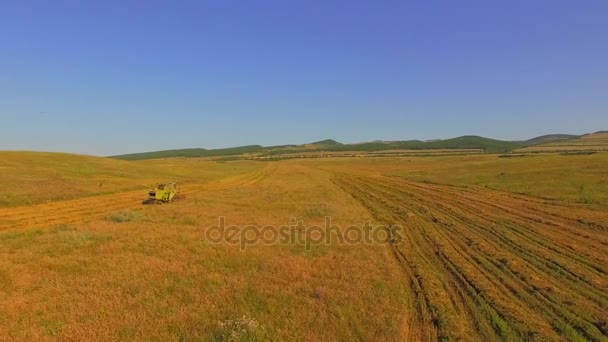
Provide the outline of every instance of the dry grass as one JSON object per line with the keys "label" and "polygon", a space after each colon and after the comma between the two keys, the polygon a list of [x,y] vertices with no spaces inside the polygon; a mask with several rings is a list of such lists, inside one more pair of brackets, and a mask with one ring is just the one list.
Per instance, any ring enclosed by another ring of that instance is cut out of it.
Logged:
{"label": "dry grass", "polygon": [[[372,340],[495,339],[606,340],[605,309],[608,305],[608,259],[605,252],[608,241],[608,199],[602,195],[580,193],[581,184],[601,193],[607,185],[604,172],[608,163],[605,153],[588,156],[546,156],[506,159],[489,156],[413,158],[362,158],[220,163],[194,160],[157,160],[158,168],[189,180],[186,199],[169,205],[140,206],[142,191],[117,192],[129,188],[127,181],[114,189],[117,193],[0,210],[0,336],[15,340]],[[398,245],[319,245],[307,250],[301,245],[254,245],[241,252],[238,246],[210,243],[204,239],[206,228],[216,224],[219,216],[236,225],[283,225],[295,217],[309,224],[321,224],[327,215],[341,227],[370,221],[404,226],[402,243]],[[70,179],[74,187],[92,195],[80,177]],[[152,175],[131,175],[134,184]],[[136,169],[140,162],[119,162]],[[528,195],[513,194],[525,186]],[[31,171],[43,180],[44,170]],[[580,204],[587,195],[593,204]],[[47,179],[54,179],[55,172],[48,171]]]}
{"label": "dry grass", "polygon": [[608,257],[604,251],[608,242],[608,211],[573,204],[567,205],[487,190],[470,190],[452,186],[425,184],[386,177],[355,177],[341,176],[335,182],[372,212],[377,220],[388,223],[398,223],[404,227],[402,244],[393,245],[393,252],[409,287],[410,327],[409,338],[415,340],[431,339],[522,340],[536,337],[557,340],[561,337],[572,340],[601,340],[607,337],[601,328],[608,305]]}
{"label": "dry grass", "polygon": [[252,246],[242,253],[237,246],[208,244],[204,240],[204,228],[217,223],[218,216],[225,216],[231,224],[287,224],[291,217],[308,217],[307,222],[323,222],[311,209],[319,208],[344,223],[358,223],[370,215],[355,203],[348,194],[336,190],[325,172],[288,164],[276,166],[272,162],[265,173],[222,182],[190,192],[185,200],[173,204],[126,209],[113,207],[105,216],[124,215],[123,210],[137,210],[136,219],[120,223],[106,217],[87,219],[86,213],[100,210],[93,198],[81,200],[80,210],[86,222],[76,222],[55,228],[62,216],[62,209],[44,213],[47,225],[41,222],[40,229],[28,228],[31,221],[25,219],[0,232],[0,273],[6,284],[0,292],[0,335],[22,340],[61,339],[97,340],[170,339],[205,340],[225,335],[226,323],[246,317],[253,319],[264,327],[262,334],[273,338],[328,339],[340,337],[354,339],[398,339],[400,326],[391,323],[402,322],[406,295],[397,267],[383,247],[377,246],[320,246],[308,252],[302,246]]}
{"label": "dry grass", "polygon": [[500,158],[495,155],[451,156],[432,158],[401,158],[370,160],[349,159],[319,160],[314,161],[314,165],[331,172],[399,176],[415,181],[487,188],[531,196],[573,202],[592,204],[608,205],[608,153],[598,153],[591,155],[533,155],[520,158]]}

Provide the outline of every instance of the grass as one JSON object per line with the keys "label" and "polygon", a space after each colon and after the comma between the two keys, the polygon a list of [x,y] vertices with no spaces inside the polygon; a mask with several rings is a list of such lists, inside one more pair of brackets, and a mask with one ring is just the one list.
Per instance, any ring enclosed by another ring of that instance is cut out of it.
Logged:
{"label": "grass", "polygon": [[462,186],[472,186],[504,191],[542,198],[554,199],[562,201],[604,205],[608,205],[608,175],[605,171],[608,164],[608,153],[597,153],[592,155],[561,155],[557,154],[535,155],[522,158],[501,158],[496,155],[451,156],[422,158],[411,157],[388,159],[377,161],[343,159],[339,160],[320,160],[310,161],[319,167],[334,172],[373,173],[400,177],[415,181]]}
{"label": "grass", "polygon": [[[522,340],[535,331],[540,331],[545,338],[558,339],[560,335],[570,340],[601,340],[604,334],[595,325],[608,299],[605,284],[594,283],[591,279],[599,279],[605,275],[607,258],[597,252],[606,241],[606,234],[578,221],[578,217],[596,216],[600,223],[606,211],[573,205],[565,211],[563,204],[549,203],[486,190],[463,190],[452,186],[423,184],[387,177],[342,177],[336,179],[337,184],[375,214],[376,219],[386,222],[400,221],[408,228],[404,231],[406,244],[393,246],[397,259],[403,266],[405,277],[410,277],[411,298],[416,309],[413,320],[421,325],[418,333],[423,337],[458,339],[473,336],[485,339]],[[402,210],[412,210],[415,220],[403,221]],[[576,301],[577,309],[564,304],[570,300]],[[580,233],[588,237],[581,239]]]}
{"label": "grass", "polygon": [[[228,341],[275,340],[519,340],[534,339],[601,340],[606,338],[605,309],[608,305],[608,260],[605,254],[608,204],[606,174],[606,153],[574,156],[547,155],[524,158],[500,158],[496,155],[388,158],[346,158],[289,160],[270,163],[236,161],[219,163],[195,159],[175,159],[127,162],[119,160],[88,161],[82,157],[57,156],[63,161],[58,165],[35,154],[13,165],[42,165],[29,173],[22,170],[22,179],[35,176],[52,183],[57,173],[70,175],[71,194],[82,199],[71,202],[53,201],[36,207],[3,209],[0,224],[0,335],[11,340],[205,340]],[[217,224],[220,215],[231,225],[285,225],[294,217],[310,225],[323,225],[326,215],[342,228],[371,221],[374,225],[396,223],[404,227],[401,245],[340,245],[335,241],[306,250],[303,245],[252,245],[243,251],[236,245],[206,241],[207,228]],[[166,205],[140,206],[141,200],[121,191],[159,173],[190,181],[185,199]],[[115,196],[93,196],[86,180],[99,179],[115,172],[117,166],[142,173],[125,173],[125,182],[114,186]],[[10,193],[18,199],[27,192],[43,201],[44,196],[29,188]]]}
{"label": "grass", "polygon": [[261,341],[265,341],[270,338],[264,333],[264,327],[259,324],[255,319],[249,318],[247,316],[243,316],[236,319],[223,321],[219,323],[219,327],[213,338],[214,341],[222,342]]}
{"label": "grass", "polygon": [[122,211],[118,211],[110,215],[105,218],[109,221],[117,223],[121,223],[130,222],[135,220],[139,220],[143,218],[143,216],[140,212],[136,212],[131,210],[124,210]]}
{"label": "grass", "polygon": [[604,171],[608,161],[608,153],[596,155],[580,156],[548,155],[529,158],[511,158],[507,160],[497,160],[497,158],[481,158],[462,163],[456,161],[452,164],[438,165],[431,169],[409,173],[399,173],[399,175],[413,180],[467,186],[477,186],[543,198],[549,198],[572,202],[595,204],[608,204],[608,176]]}
{"label": "grass", "polygon": [[[286,224],[297,211],[303,214],[309,209],[310,222],[323,223],[327,203],[331,203],[332,214],[346,223],[357,223],[368,216],[364,209],[353,206],[349,195],[335,190],[324,172],[292,165],[278,166],[272,174],[252,184],[203,190],[188,195],[185,200],[167,205],[147,206],[138,211],[147,218],[118,223],[105,217],[130,217],[130,209],[114,211],[99,219],[59,226],[42,227],[29,241],[27,248],[20,248],[11,253],[11,244],[26,239],[12,236],[24,228],[5,229],[7,243],[0,245],[0,275],[20,292],[0,293],[0,308],[7,320],[0,322],[0,334],[7,337],[34,340],[47,338],[196,340],[225,339],[243,316],[256,321],[264,330],[238,335],[248,341],[253,335],[272,338],[331,339],[339,336],[352,339],[393,339],[399,335],[400,326],[388,326],[389,322],[401,320],[405,293],[398,274],[390,271],[397,265],[390,265],[381,247],[367,246],[349,247],[331,246],[321,253],[305,251],[303,246],[252,246],[242,253],[237,246],[208,244],[204,239],[204,228],[216,224],[218,216],[225,215],[231,224]],[[385,291],[394,295],[376,299],[375,284],[382,280]],[[306,209],[298,210],[301,202],[309,203]],[[181,220],[185,216],[195,218],[195,224],[190,220]],[[310,193],[310,186],[317,189],[317,193]]]}

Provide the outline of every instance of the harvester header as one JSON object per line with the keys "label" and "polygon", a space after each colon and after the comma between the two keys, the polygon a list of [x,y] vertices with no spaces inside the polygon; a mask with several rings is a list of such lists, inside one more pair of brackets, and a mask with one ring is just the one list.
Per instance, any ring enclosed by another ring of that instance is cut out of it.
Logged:
{"label": "harvester header", "polygon": [[178,192],[177,186],[175,182],[171,182],[167,183],[163,183],[159,184],[155,187],[144,185],[149,188],[149,193],[148,191],[149,198],[141,202],[144,204],[159,204],[172,202],[175,199]]}

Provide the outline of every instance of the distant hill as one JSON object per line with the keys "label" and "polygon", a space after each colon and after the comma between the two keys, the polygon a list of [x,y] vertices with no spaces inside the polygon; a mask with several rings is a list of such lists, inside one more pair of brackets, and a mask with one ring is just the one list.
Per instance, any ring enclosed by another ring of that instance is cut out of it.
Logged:
{"label": "distant hill", "polygon": [[323,140],[311,143],[311,145],[331,145],[329,146],[338,145],[342,145],[342,144],[332,139],[325,139],[327,140]]}
{"label": "distant hill", "polygon": [[[554,144],[569,144],[591,135],[549,134],[522,141],[506,141],[477,136],[462,136],[449,139],[390,141],[377,140],[368,142],[344,144],[332,139],[328,139],[302,145],[283,145],[271,146],[251,145],[219,149],[206,149],[200,148],[168,150],[111,156],[111,158],[130,160],[134,160],[177,157],[229,157],[234,156],[239,157],[267,157],[312,152],[369,152],[391,150],[467,150],[476,149],[488,153],[507,153],[517,150],[519,151],[536,146],[544,146]],[[601,134],[607,131],[601,131],[593,134]]]}
{"label": "distant hill", "polygon": [[500,153],[524,146],[519,142],[509,142],[474,136],[464,136],[457,138],[424,142],[419,140],[384,142],[377,141],[353,144],[343,144],[331,139],[324,140],[305,145],[288,145],[265,147],[258,145],[253,145],[211,150],[199,148],[168,150],[111,156],[112,158],[130,160],[137,160],[176,157],[198,157],[231,156],[252,153],[275,155],[291,153],[299,153],[311,151],[362,151],[366,152],[395,149],[480,149],[490,152]]}
{"label": "distant hill", "polygon": [[199,148],[183,149],[167,150],[150,152],[136,153],[113,156],[109,157],[111,158],[129,160],[135,160],[154,159],[176,157],[200,157],[223,156],[239,155],[241,154],[264,151],[264,147],[260,145],[249,145],[245,146],[219,149],[210,149],[210,150]]}
{"label": "distant hill", "polygon": [[337,146],[330,150],[339,151],[346,151],[350,150],[357,151],[376,151],[398,149],[418,150],[433,149],[481,149],[487,152],[496,153],[502,153],[522,146],[522,142],[514,142],[491,139],[478,136],[462,136],[456,138],[440,140],[426,141],[416,140],[385,142],[370,142],[364,143],[343,145]]}
{"label": "distant hill", "polygon": [[514,151],[518,153],[545,153],[566,152],[570,153],[577,152],[587,152],[608,151],[608,131],[599,131],[594,133],[586,134],[580,136],[558,135],[556,136],[565,136],[568,138],[562,139],[546,139],[544,140],[535,138],[538,143],[525,146]]}
{"label": "distant hill", "polygon": [[132,160],[155,159],[175,157],[177,156],[184,157],[199,157],[203,155],[207,150],[200,148],[192,148],[190,149],[184,149],[164,150],[151,152],[147,152],[127,154],[116,156],[111,156],[111,158],[119,159]]}
{"label": "distant hill", "polygon": [[526,141],[528,144],[532,145],[545,143],[557,141],[561,141],[565,140],[576,139],[580,137],[579,135],[559,134],[548,134],[550,135],[545,135],[536,137]]}

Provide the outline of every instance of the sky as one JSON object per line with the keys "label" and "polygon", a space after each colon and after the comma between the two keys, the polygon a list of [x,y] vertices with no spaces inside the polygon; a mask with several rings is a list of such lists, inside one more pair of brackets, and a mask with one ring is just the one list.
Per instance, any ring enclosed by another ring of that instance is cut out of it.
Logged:
{"label": "sky", "polygon": [[190,147],[217,148],[256,144],[266,145],[307,143],[329,138],[346,143],[368,141],[448,138],[463,135],[479,135],[512,141],[552,133],[580,134],[608,129],[608,0],[415,1],[253,0],[183,1],[62,1],[0,0],[0,150],[34,150],[106,155]]}

